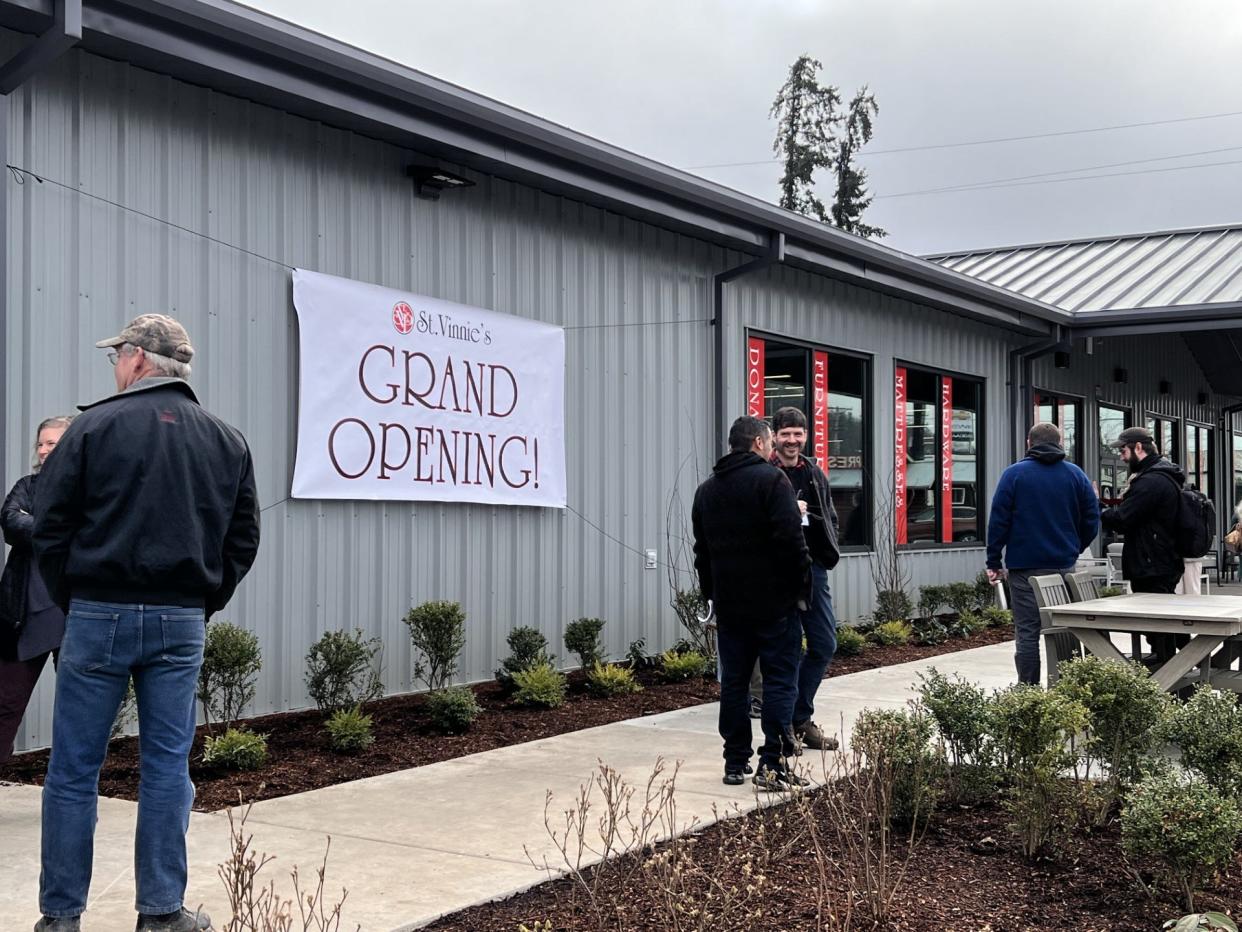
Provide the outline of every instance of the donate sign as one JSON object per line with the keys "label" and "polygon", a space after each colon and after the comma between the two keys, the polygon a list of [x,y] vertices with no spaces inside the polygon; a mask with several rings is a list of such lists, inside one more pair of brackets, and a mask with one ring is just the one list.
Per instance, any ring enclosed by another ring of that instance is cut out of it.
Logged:
{"label": "donate sign", "polygon": [[300,377],[297,451],[292,492],[294,498],[451,501],[554,507],[565,507],[564,399],[565,339],[560,327],[319,273],[294,270],[293,295],[300,331]]}

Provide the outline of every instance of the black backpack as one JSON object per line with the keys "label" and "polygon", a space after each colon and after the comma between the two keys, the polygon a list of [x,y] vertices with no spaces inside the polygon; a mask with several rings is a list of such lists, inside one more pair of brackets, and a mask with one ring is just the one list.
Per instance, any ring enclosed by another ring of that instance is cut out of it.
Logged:
{"label": "black backpack", "polygon": [[1181,487],[1171,475],[1164,473],[1178,487],[1178,506],[1172,533],[1177,556],[1184,559],[1196,559],[1207,554],[1216,532],[1216,514],[1213,502],[1200,491]]}

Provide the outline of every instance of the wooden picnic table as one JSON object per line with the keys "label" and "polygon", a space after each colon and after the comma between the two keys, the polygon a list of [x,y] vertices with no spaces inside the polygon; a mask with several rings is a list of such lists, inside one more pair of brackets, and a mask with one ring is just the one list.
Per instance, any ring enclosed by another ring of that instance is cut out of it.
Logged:
{"label": "wooden picnic table", "polygon": [[1195,668],[1202,668],[1201,674],[1189,680],[1209,681],[1214,686],[1242,693],[1242,672],[1225,669],[1212,670],[1209,655],[1227,641],[1242,636],[1242,597],[1227,595],[1192,595],[1135,593],[1048,607],[1044,609],[1054,625],[1068,629],[1088,651],[1099,657],[1124,662],[1129,661],[1112,643],[1106,632],[1152,635],[1159,634],[1190,635],[1190,641],[1177,649],[1173,657],[1152,672],[1153,677],[1166,691],[1180,687]]}

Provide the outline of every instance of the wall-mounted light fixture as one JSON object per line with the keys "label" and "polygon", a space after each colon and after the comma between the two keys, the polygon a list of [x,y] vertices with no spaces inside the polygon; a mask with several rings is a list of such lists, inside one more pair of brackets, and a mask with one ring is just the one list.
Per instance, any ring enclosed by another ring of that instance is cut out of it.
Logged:
{"label": "wall-mounted light fixture", "polygon": [[434,165],[414,164],[407,169],[407,173],[414,179],[416,196],[426,199],[438,199],[442,191],[467,188],[475,185],[474,181]]}
{"label": "wall-mounted light fixture", "polygon": [[1159,383],[1159,394],[1163,395],[1167,395],[1171,393],[1171,383],[1166,380],[1161,380]]}
{"label": "wall-mounted light fixture", "polygon": [[1066,369],[1070,368],[1070,353],[1063,351],[1056,351],[1054,354],[1054,367],[1058,369]]}
{"label": "wall-mounted light fixture", "polygon": [[1113,370],[1113,381],[1117,383],[1128,383],[1128,369],[1118,367]]}

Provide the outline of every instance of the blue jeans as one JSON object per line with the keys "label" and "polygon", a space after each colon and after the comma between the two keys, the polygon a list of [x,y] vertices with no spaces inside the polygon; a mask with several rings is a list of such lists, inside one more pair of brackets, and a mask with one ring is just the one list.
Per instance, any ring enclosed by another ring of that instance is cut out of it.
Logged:
{"label": "blue jeans", "polygon": [[793,708],[797,693],[797,679],[801,639],[801,625],[798,613],[794,613],[779,621],[758,629],[743,620],[731,625],[721,624],[718,630],[718,652],[722,671],[719,729],[724,742],[724,757],[727,769],[741,770],[749,760],[753,752],[748,690],[751,674],[757,659],[763,676],[763,700],[761,724],[765,739],[759,753],[760,765],[779,771],[784,769],[784,759],[795,754],[792,727]]}
{"label": "blue jeans", "polygon": [[814,716],[814,698],[836,651],[836,620],[833,610],[827,570],[817,564],[813,564],[811,601],[808,610],[799,614],[806,641],[806,651],[802,658],[798,676],[798,693],[793,712],[793,722],[798,725],[807,722]]}
{"label": "blue jeans", "polygon": [[1041,659],[1040,655],[1042,620],[1030,580],[1032,576],[1051,575],[1055,574],[1063,576],[1073,571],[1073,566],[1066,568],[1024,569],[1012,569],[1008,570],[1015,634],[1015,665],[1020,683],[1038,685],[1041,679]]}
{"label": "blue jeans", "polygon": [[136,908],[142,914],[166,914],[181,909],[187,880],[185,835],[195,789],[189,778],[188,759],[196,724],[195,690],[203,655],[205,621],[203,609],[76,601],[71,602],[59,663],[53,719],[53,744],[42,799],[42,867],[39,904],[44,915],[61,919],[79,915],[85,910],[91,877],[99,775],[107,750],[110,731],[132,674],[138,703],[141,765],[135,852]]}

